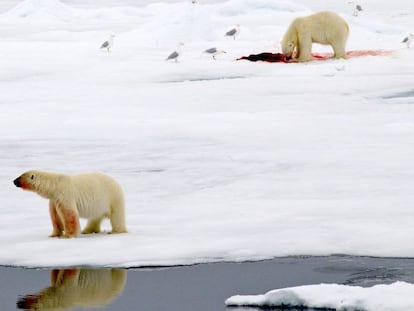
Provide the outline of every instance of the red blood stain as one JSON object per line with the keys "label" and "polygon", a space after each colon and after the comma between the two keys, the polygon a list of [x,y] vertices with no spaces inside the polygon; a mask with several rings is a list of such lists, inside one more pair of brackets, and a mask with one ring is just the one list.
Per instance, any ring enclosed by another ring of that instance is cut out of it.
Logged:
{"label": "red blood stain", "polygon": [[[287,63],[292,62],[287,59],[285,55],[281,53],[273,53],[263,52],[265,53],[253,54],[235,59],[238,60],[247,60],[255,62],[257,61],[272,62],[282,62]],[[379,50],[356,50],[352,51],[348,51],[346,54],[347,58],[350,58],[364,56],[388,56],[392,55],[393,51]],[[333,53],[312,53],[311,60],[325,60],[329,59],[333,57]]]}
{"label": "red blood stain", "polygon": [[64,212],[65,226],[65,230],[67,235],[72,235],[77,234],[78,230],[79,232],[78,223],[78,218],[74,211],[72,210],[65,210]]}

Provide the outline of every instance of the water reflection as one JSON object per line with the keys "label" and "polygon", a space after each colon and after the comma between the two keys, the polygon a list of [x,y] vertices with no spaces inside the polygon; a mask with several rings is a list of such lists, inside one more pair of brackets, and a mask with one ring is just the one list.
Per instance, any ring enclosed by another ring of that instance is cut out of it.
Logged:
{"label": "water reflection", "polygon": [[[0,267],[0,310],[15,310],[17,298],[17,308],[30,311],[38,310],[42,311],[120,311],[137,309],[179,311],[186,310],[209,311],[215,310],[232,311],[239,311],[238,309],[225,308],[224,302],[229,297],[238,294],[261,294],[273,289],[323,283],[331,283],[367,286],[402,281],[414,284],[414,259],[393,258],[356,257],[339,255],[326,257],[285,257],[267,261],[236,263],[220,263],[157,269],[153,268],[120,270],[121,269],[70,269],[54,271]],[[246,309],[242,307],[241,311],[257,311],[257,308]],[[51,275],[51,285],[48,279]]]}
{"label": "water reflection", "polygon": [[29,310],[60,310],[62,309],[69,310],[76,307],[91,308],[101,307],[110,303],[123,292],[126,284],[127,276],[127,271],[124,269],[64,269],[60,270],[51,270],[51,286],[45,288],[37,293],[24,295],[19,297],[17,303],[18,309]]}

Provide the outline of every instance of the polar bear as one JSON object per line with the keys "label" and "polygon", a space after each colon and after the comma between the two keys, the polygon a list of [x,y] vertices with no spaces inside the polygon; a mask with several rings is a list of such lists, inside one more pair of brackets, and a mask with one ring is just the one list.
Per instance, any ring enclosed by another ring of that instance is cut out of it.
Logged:
{"label": "polar bear", "polygon": [[65,269],[61,270],[52,270],[50,274],[51,285],[37,293],[20,296],[17,302],[18,309],[42,311],[63,310],[68,311],[74,309],[82,308],[82,310],[92,308],[103,308],[109,304],[123,292],[127,281],[127,270],[123,269]]}
{"label": "polar bear", "polygon": [[[281,42],[282,50],[288,60],[294,57],[294,60],[301,62],[308,61],[311,55],[312,43],[317,43],[325,45],[331,45],[333,49],[335,58],[346,58],[346,44],[349,33],[349,26],[345,20],[335,13],[328,11],[325,11],[303,17],[299,17],[293,20],[285,33]],[[296,53],[293,52],[296,48]]]}
{"label": "polar bear", "polygon": [[108,176],[100,173],[90,173],[74,175],[32,170],[24,173],[14,180],[14,184],[22,189],[32,191],[49,200],[49,211],[53,227],[53,231],[50,237],[74,237],[79,235],[80,231],[79,217],[88,219],[87,225],[82,233],[86,234],[93,233],[99,233],[101,221],[105,218],[109,218],[112,226],[112,233],[122,233],[127,232],[125,221],[124,195],[120,186],[115,180]]}

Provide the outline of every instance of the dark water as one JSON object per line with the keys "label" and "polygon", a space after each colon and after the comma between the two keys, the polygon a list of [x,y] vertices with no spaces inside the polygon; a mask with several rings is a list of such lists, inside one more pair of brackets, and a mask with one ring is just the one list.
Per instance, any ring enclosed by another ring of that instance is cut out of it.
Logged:
{"label": "dark water", "polygon": [[0,301],[1,310],[124,310],[181,311],[225,310],[224,300],[235,294],[261,294],[272,289],[309,284],[328,283],[336,283],[365,286],[402,281],[414,283],[414,259],[388,259],[342,256],[331,256],[329,257],[290,257],[258,262],[205,264],[190,266],[153,269],[90,269],[78,268],[58,270],[43,270],[0,267]]}

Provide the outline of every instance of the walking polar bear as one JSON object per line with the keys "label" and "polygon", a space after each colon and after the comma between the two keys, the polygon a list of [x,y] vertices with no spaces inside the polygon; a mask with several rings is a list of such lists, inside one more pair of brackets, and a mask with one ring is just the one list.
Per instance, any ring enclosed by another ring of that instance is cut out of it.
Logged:
{"label": "walking polar bear", "polygon": [[345,20],[335,13],[327,11],[323,11],[318,13],[303,17],[299,17],[293,20],[285,33],[281,42],[282,52],[288,60],[292,58],[296,61],[303,62],[308,61],[311,55],[312,43],[317,43],[325,45],[331,45],[334,52],[334,58],[346,58],[346,44],[349,33],[349,26]]}
{"label": "walking polar bear", "polygon": [[67,237],[69,238],[78,236],[80,232],[80,227],[79,218],[86,218],[88,221],[86,226],[82,233],[87,234],[100,232],[100,224],[104,218],[109,218],[112,226],[112,233],[123,233],[127,232],[125,221],[125,214],[124,197],[123,192],[120,186],[115,180],[108,176],[100,173],[92,173],[72,175],[33,170],[24,173],[14,180],[14,184],[24,190],[32,191],[49,200],[49,211],[53,227],[53,231],[50,237]]}

